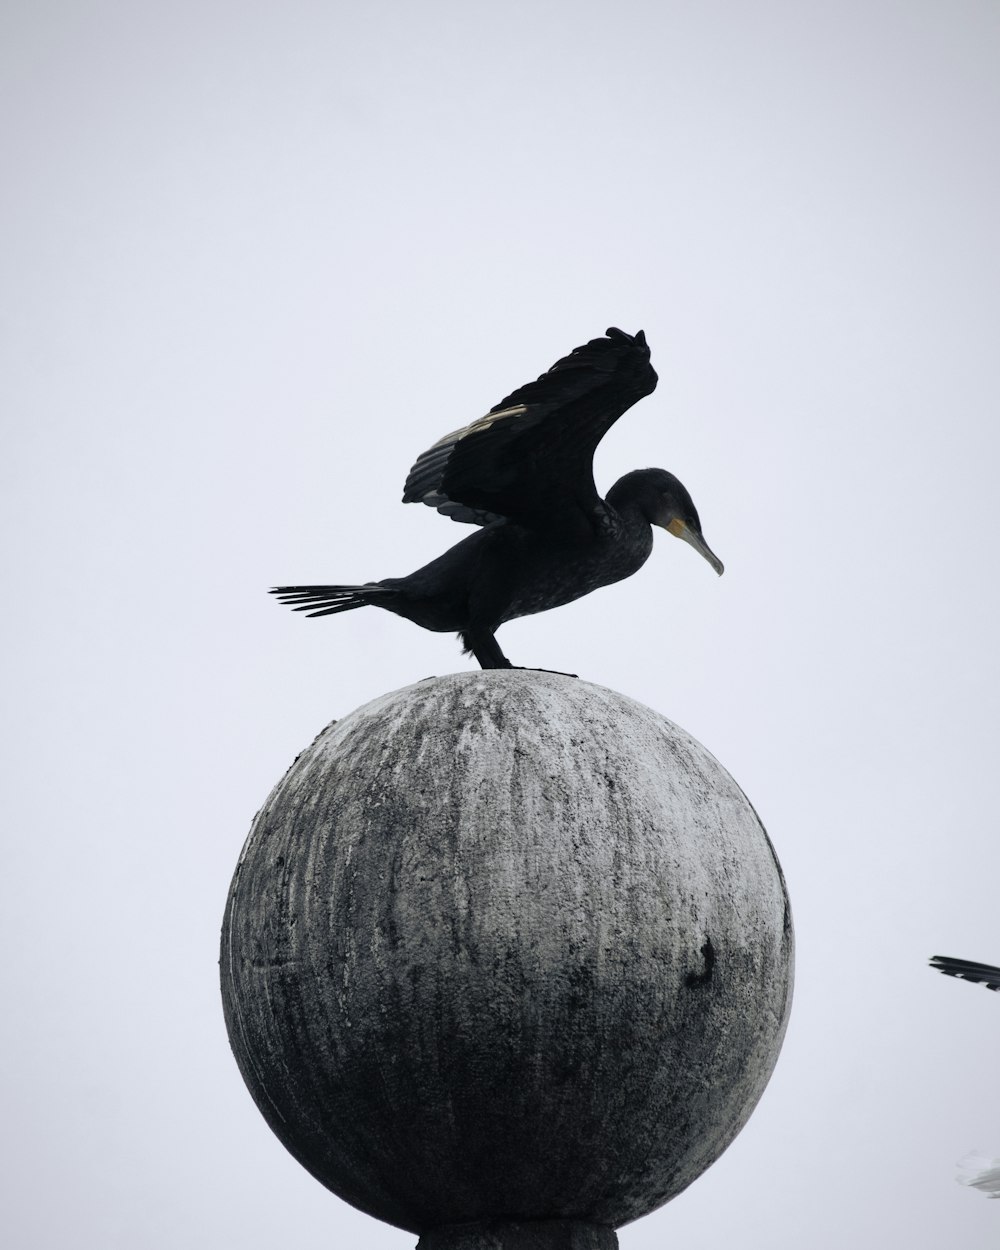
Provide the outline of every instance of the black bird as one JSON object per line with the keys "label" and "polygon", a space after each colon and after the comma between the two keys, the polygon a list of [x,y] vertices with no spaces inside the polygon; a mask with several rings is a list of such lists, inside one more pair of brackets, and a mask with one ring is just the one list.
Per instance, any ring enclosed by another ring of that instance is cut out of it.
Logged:
{"label": "black bird", "polygon": [[312,616],[324,616],[368,605],[380,607],[435,632],[458,632],[466,654],[472,653],[483,668],[511,668],[494,634],[504,622],[557,607],[636,572],[651,554],[653,524],[688,542],[721,574],[724,567],[704,541],[697,511],[686,489],[670,472],[653,468],[634,471],[617,480],[603,500],[595,487],[592,462],[597,444],[616,420],[658,383],[643,331],[632,336],[612,327],[606,335],[575,349],[535,381],[522,386],[469,426],[442,438],[416,461],[405,483],[403,502],[423,502],[454,520],[482,528],[409,576],[358,585],[322,585],[272,588],[279,599]]}
{"label": "black bird", "polygon": [[946,956],[934,956],[930,961],[931,966],[942,973],[975,983],[983,984],[986,988],[996,991],[1000,990],[1000,968],[990,965]]}

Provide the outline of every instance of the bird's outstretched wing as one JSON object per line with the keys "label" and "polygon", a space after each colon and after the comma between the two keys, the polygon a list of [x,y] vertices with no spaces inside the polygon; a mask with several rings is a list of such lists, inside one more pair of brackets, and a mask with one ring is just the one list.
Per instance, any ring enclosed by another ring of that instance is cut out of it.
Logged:
{"label": "bird's outstretched wing", "polygon": [[443,438],[417,459],[406,480],[403,502],[422,502],[459,521],[485,525],[504,517],[535,527],[578,526],[602,506],[593,478],[593,452],[608,429],[632,405],[655,388],[657,380],[642,330],[633,336],[611,327],[605,337],[590,341],[556,363],[538,379],[515,390],[478,421]]}
{"label": "bird's outstretched wing", "polygon": [[1000,990],[1000,967],[944,956],[934,956],[930,961],[931,966],[947,975],[984,985],[991,990]]}

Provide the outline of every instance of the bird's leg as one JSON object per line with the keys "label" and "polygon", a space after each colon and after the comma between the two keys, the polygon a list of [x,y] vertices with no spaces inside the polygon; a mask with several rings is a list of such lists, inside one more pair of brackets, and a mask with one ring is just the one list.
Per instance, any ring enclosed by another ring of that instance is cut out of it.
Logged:
{"label": "bird's leg", "polygon": [[474,655],[482,669],[510,669],[520,671],[535,671],[576,678],[576,674],[567,673],[557,670],[512,665],[501,650],[492,631],[481,628],[467,630],[460,635],[465,653]]}
{"label": "bird's leg", "polygon": [[465,654],[473,654],[483,669],[508,669],[513,667],[500,648],[492,631],[481,627],[468,629],[460,634]]}

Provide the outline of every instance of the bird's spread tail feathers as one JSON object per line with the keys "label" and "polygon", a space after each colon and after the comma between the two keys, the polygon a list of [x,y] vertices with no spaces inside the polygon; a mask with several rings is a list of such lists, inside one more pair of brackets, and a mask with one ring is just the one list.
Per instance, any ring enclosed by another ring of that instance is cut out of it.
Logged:
{"label": "bird's spread tail feathers", "polygon": [[306,612],[308,616],[317,617],[339,613],[372,604],[376,604],[395,593],[391,588],[373,585],[326,585],[273,587],[270,592],[282,602],[292,607],[294,611]]}

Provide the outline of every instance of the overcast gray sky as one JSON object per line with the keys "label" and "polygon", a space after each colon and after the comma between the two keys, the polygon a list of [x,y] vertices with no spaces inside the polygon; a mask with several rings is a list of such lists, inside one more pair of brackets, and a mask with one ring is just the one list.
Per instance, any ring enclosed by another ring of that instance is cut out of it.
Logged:
{"label": "overcast gray sky", "polygon": [[768,827],[788,877],[798,937],[797,1001],[778,1070],[749,1124],[723,1158],[678,1200],[620,1233],[622,1247],[994,1250],[1000,1206],[954,1183],[955,1161],[976,1146],[1000,1156],[1000,997],[927,970],[934,952],[999,962],[997,803],[1000,694],[996,536],[1000,315],[1000,7],[992,0],[739,3],[242,3],[31,0],[0,13],[3,166],[2,255],[4,640],[3,1223],[17,1248],[408,1247],[415,1238],[359,1215],[316,1184],[279,1145],[250,1101],[228,1049],[217,992],[217,937],[230,876],[253,814],[294,756],[327,722],[387,690],[468,665],[453,641],[373,610],[309,622],[266,599],[272,583],[365,580],[406,573],[464,534],[431,511],[397,502],[414,456],[611,323],[647,331],[661,386],[612,430],[597,458],[598,485],[649,463],[676,471],[692,492],[725,577],[664,534],[640,575],[562,610],[504,627],[499,640],[514,662],[570,670],[648,703],[696,735],[741,782]]}

